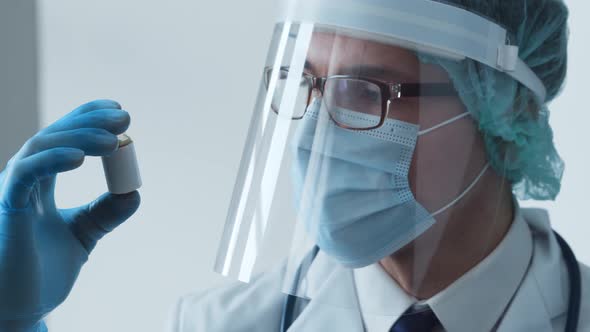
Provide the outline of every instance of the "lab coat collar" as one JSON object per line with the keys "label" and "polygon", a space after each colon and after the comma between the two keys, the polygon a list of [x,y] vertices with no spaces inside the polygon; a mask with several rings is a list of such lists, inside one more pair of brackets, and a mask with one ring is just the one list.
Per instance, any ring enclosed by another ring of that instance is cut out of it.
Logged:
{"label": "lab coat collar", "polygon": [[322,252],[319,252],[308,272],[306,283],[303,285],[305,297],[311,300],[290,328],[288,332],[322,332],[329,331],[356,332],[364,330],[353,279],[352,271],[342,267]]}
{"label": "lab coat collar", "polygon": [[[549,332],[554,331],[551,321],[567,311],[568,286],[567,269],[561,255],[561,250],[553,234],[548,215],[545,210],[537,209],[523,209],[523,214],[534,240],[534,251],[533,260],[525,278],[503,320],[498,328],[497,332],[526,331]],[[525,319],[528,317],[534,317],[534,319]]]}
{"label": "lab coat collar", "polygon": [[561,249],[554,235],[547,210],[540,209],[525,209],[523,212],[524,217],[535,239],[534,258],[529,274],[535,278],[539,286],[538,290],[543,299],[548,313],[552,317],[556,317],[564,313],[567,309],[569,286],[568,271],[563,258]]}

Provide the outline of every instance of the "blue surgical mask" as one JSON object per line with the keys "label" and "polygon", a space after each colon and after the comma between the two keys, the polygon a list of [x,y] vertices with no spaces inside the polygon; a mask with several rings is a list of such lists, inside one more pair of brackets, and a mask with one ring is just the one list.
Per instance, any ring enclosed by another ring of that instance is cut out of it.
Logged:
{"label": "blue surgical mask", "polygon": [[[358,268],[372,264],[397,251],[418,237],[435,223],[435,215],[443,212],[464,196],[479,180],[487,169],[488,165],[461,195],[440,210],[431,213],[416,201],[409,184],[409,172],[418,136],[447,125],[468,115],[463,114],[422,132],[417,125],[388,118],[382,127],[368,131],[357,131],[340,128],[329,117],[326,112],[320,112],[321,104],[317,99],[310,107],[298,127],[293,142],[294,162],[292,170],[296,201],[300,212],[300,217],[305,220],[307,228],[321,249],[347,267]],[[339,115],[353,117],[362,124],[363,120],[368,124],[375,123],[374,116],[339,109]]]}

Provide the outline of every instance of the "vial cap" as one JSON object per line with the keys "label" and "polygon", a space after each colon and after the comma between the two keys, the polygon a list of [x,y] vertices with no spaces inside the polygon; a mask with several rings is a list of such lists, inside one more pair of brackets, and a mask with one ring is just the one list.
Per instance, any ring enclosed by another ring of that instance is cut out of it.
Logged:
{"label": "vial cap", "polygon": [[119,148],[125,147],[133,142],[131,138],[127,135],[125,134],[121,134],[117,136],[118,140],[118,144]]}

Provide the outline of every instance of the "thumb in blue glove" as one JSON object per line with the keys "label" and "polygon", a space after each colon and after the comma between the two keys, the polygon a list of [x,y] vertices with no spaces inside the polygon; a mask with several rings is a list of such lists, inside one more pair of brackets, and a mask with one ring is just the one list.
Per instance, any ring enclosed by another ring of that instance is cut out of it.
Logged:
{"label": "thumb in blue glove", "polygon": [[124,132],[129,126],[129,115],[120,109],[120,105],[112,101],[102,100],[83,105],[33,137],[11,160],[0,176],[0,331],[7,327],[21,328],[34,325],[65,300],[72,288],[81,268],[100,239],[130,217],[139,208],[140,198],[137,192],[121,195],[105,194],[92,203],[75,209],[61,210],[56,207],[54,197],[55,179],[57,174],[78,168],[83,162],[85,156],[105,156],[115,151],[117,147],[116,135]]}
{"label": "thumb in blue glove", "polygon": [[133,192],[128,194],[118,195],[107,193],[88,205],[80,208],[67,210],[62,210],[62,215],[64,219],[70,226],[71,230],[89,254],[93,250],[97,243],[103,236],[112,231],[118,226],[134,214],[139,205],[140,199],[138,192]]}

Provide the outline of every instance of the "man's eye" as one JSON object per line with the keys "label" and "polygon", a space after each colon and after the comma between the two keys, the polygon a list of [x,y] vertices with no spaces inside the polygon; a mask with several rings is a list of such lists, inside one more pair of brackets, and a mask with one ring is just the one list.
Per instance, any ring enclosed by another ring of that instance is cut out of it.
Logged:
{"label": "man's eye", "polygon": [[365,99],[375,100],[379,99],[380,95],[379,93],[373,90],[365,89],[363,89],[358,92],[358,96]]}

